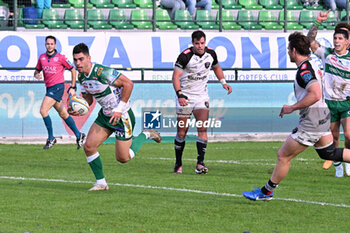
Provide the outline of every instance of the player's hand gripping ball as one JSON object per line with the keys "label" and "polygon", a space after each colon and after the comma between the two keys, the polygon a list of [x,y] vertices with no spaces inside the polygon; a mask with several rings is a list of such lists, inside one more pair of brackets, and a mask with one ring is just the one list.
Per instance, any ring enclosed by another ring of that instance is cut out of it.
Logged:
{"label": "player's hand gripping ball", "polygon": [[78,112],[81,116],[86,115],[89,111],[89,105],[86,100],[82,97],[76,96],[74,96],[70,98],[70,106],[72,110]]}

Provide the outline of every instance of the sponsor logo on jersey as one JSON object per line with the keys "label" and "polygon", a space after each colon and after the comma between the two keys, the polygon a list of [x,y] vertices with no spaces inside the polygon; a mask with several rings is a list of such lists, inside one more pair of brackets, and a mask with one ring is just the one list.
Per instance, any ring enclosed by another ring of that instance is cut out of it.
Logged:
{"label": "sponsor logo on jersey", "polygon": [[312,75],[309,71],[308,73],[305,73],[305,74],[301,76],[303,80],[307,83],[308,82],[312,79]]}
{"label": "sponsor logo on jersey", "polygon": [[132,130],[129,118],[126,118],[124,124],[125,122],[126,127],[128,131],[128,135],[132,135]]}
{"label": "sponsor logo on jersey", "polygon": [[145,130],[146,128],[157,129],[161,128],[161,113],[158,109],[157,111],[145,111],[143,114],[143,118],[144,126]]}
{"label": "sponsor logo on jersey", "polygon": [[301,75],[302,76],[307,73],[311,73],[309,72],[311,71],[308,70],[301,72],[300,76]]}
{"label": "sponsor logo on jersey", "polygon": [[115,131],[115,135],[121,137],[125,136],[124,135],[124,130],[119,128],[116,128]]}
{"label": "sponsor logo on jersey", "polygon": [[306,69],[307,68],[307,64],[305,62],[301,67],[300,69]]}
{"label": "sponsor logo on jersey", "polygon": [[99,68],[98,68],[97,72],[97,76],[100,76],[103,70],[103,68],[101,67]]}
{"label": "sponsor logo on jersey", "polygon": [[339,60],[334,56],[331,57],[332,60],[337,62]]}
{"label": "sponsor logo on jersey", "polygon": [[187,54],[192,51],[189,49],[185,49],[187,50],[183,51],[184,54]]}

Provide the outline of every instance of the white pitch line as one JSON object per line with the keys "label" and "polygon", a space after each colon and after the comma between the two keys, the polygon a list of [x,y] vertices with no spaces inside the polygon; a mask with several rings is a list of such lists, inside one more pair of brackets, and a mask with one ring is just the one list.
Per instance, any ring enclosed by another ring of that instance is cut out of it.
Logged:
{"label": "white pitch line", "polygon": [[[189,189],[180,188],[166,187],[146,185],[128,184],[112,183],[108,183],[109,186],[115,186],[130,187],[137,188],[154,189],[170,191],[188,192],[191,193],[205,194],[218,196],[241,197],[242,197],[242,195],[227,193],[221,193],[209,191],[205,191]],[[85,181],[77,181],[58,179],[35,178],[19,177],[4,176],[0,176],[0,179],[19,180],[39,181],[54,182],[70,183],[87,184],[92,184],[95,182]],[[286,201],[293,202],[311,204],[319,205],[324,206],[328,206],[339,207],[350,208],[350,205],[323,202],[303,200],[287,198],[274,198],[274,200]]]}
{"label": "white pitch line", "polygon": [[[253,160],[255,159],[251,160],[205,160],[206,162],[211,163],[226,163],[233,164],[252,165],[264,165],[273,166],[277,163],[275,163],[276,159],[270,159],[270,160],[275,162],[270,164],[268,159],[259,159]],[[140,156],[139,159],[161,160],[166,160],[171,161],[175,160],[175,158],[157,157],[144,157]],[[319,159],[311,159],[297,158],[296,161],[303,162],[306,164],[310,161],[321,160]],[[181,160],[190,161],[198,161],[195,159],[183,159]],[[256,162],[256,161],[260,161],[261,162]]]}

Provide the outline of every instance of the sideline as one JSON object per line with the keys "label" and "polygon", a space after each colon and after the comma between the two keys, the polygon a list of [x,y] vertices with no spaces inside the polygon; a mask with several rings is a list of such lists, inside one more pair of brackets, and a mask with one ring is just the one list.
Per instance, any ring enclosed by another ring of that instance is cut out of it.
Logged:
{"label": "sideline", "polygon": [[[135,188],[154,189],[170,191],[187,192],[192,193],[205,194],[210,195],[221,196],[236,197],[243,198],[243,196],[242,195],[227,193],[221,193],[209,191],[205,191],[189,189],[177,188],[168,187],[154,186],[146,185],[128,184],[112,183],[108,183],[109,186],[114,186],[131,187]],[[17,180],[41,181],[48,182],[74,183],[83,184],[92,184],[95,182],[85,181],[77,181],[58,179],[33,178],[21,177],[4,176],[0,176],[0,179]],[[323,202],[303,200],[287,198],[273,198],[273,200],[293,202],[311,204],[325,206],[341,207],[346,208],[350,208],[350,205]]]}

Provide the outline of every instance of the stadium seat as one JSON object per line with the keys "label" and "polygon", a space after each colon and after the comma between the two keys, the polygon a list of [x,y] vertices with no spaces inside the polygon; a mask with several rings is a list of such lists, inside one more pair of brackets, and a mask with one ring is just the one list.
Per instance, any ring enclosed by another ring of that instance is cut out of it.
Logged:
{"label": "stadium seat", "polygon": [[0,6],[2,6],[9,7],[8,3],[6,3],[1,0],[0,1]]}
{"label": "stadium seat", "polygon": [[238,4],[237,4],[236,0],[222,0],[222,4],[223,8],[228,9],[242,9],[242,6]]}
{"label": "stadium seat", "polygon": [[143,9],[136,9],[131,11],[131,22],[136,28],[141,29],[152,29],[153,27],[153,25],[151,23],[146,11]]}
{"label": "stadium seat", "polygon": [[[299,24],[306,28],[306,29],[310,29],[313,25],[315,20],[315,16],[314,11],[310,11],[309,10],[305,11],[300,11],[299,20]],[[318,28],[318,29],[322,30],[324,28],[321,24]]]}
{"label": "stadium seat", "polygon": [[[347,20],[346,15],[346,11],[344,10],[342,10],[340,16],[341,21],[345,21],[346,23]],[[350,17],[350,10],[349,12],[349,19]]]}
{"label": "stadium seat", "polygon": [[266,9],[276,10],[284,8],[282,6],[278,4],[276,0],[259,0],[259,4],[263,6]]}
{"label": "stadium seat", "polygon": [[[73,7],[74,8],[84,8],[84,0],[68,0],[68,1]],[[94,6],[90,3],[87,3],[87,8],[91,8]]]}
{"label": "stadium seat", "polygon": [[111,25],[107,23],[106,24],[106,20],[103,13],[101,9],[92,9],[88,10],[88,24],[94,29],[112,29],[112,25]]}
{"label": "stadium seat", "polygon": [[239,4],[243,6],[246,9],[262,9],[262,6],[257,3],[256,0],[239,0]]}
{"label": "stadium seat", "polygon": [[112,3],[118,7],[119,8],[136,8],[136,4],[132,3],[131,0],[112,0]]}
{"label": "stadium seat", "polygon": [[[287,3],[287,9],[290,10],[302,10],[303,8],[303,6],[298,3],[297,0],[288,0]],[[284,8],[284,1],[280,1],[280,6],[281,4]]]}
{"label": "stadium seat", "polygon": [[153,8],[153,4],[152,0],[134,0],[134,3],[140,8]]}
{"label": "stadium seat", "polygon": [[190,14],[187,10],[177,10],[175,13],[175,18],[174,16],[175,24],[177,25],[182,29],[198,29],[199,27],[200,26],[194,23]]}
{"label": "stadium seat", "polygon": [[113,26],[114,28],[119,29],[134,29],[134,26],[128,22],[127,18],[125,14],[124,10],[120,9],[111,9],[109,12],[109,24]]}
{"label": "stadium seat", "polygon": [[272,11],[266,10],[261,10],[263,11],[259,11],[258,18],[259,24],[263,26],[266,30],[279,30],[283,29],[282,25],[281,25],[276,22],[276,19]]}
{"label": "stadium seat", "polygon": [[163,9],[157,9],[156,12],[156,25],[159,29],[164,30],[172,30],[177,29],[177,25],[176,25],[172,23],[169,15],[167,10]]}
{"label": "stadium seat", "polygon": [[[229,10],[222,10],[222,28],[226,30],[240,30],[242,27],[236,23],[233,15],[231,11]],[[219,23],[220,18],[219,11],[217,13],[217,22]]]}
{"label": "stadium seat", "polygon": [[215,30],[219,29],[219,25],[217,24],[216,23],[211,14],[211,11],[207,10],[197,10],[196,13],[196,23],[203,29]]}
{"label": "stadium seat", "polygon": [[306,6],[306,9],[309,10],[323,10],[323,8],[324,8],[322,3],[320,4],[317,5],[319,6],[313,6],[315,5],[311,4],[308,6]]}
{"label": "stadium seat", "polygon": [[84,24],[83,17],[80,11],[81,10],[75,9],[66,9],[65,12],[64,16],[65,24],[67,24],[70,28],[75,29],[82,29],[84,28]]}
{"label": "stadium seat", "polygon": [[24,12],[23,14],[24,9],[24,8],[20,10],[19,22],[18,26],[23,26],[27,29],[44,29],[45,27],[45,25],[39,22],[40,23],[31,24],[27,24],[25,20],[26,19],[31,19],[29,18],[24,18]]}
{"label": "stadium seat", "polygon": [[212,9],[219,9],[219,5],[218,4],[216,1],[217,0],[212,0]]}
{"label": "stadium seat", "polygon": [[68,3],[52,3],[51,6],[53,8],[69,8],[72,6]]}
{"label": "stadium seat", "polygon": [[63,20],[61,20],[59,14],[57,10],[53,8],[49,9],[44,9],[43,12],[43,24],[44,24],[50,29],[66,29],[67,27],[67,25],[63,23]]}
{"label": "stadium seat", "polygon": [[238,19],[238,24],[242,26],[244,29],[249,30],[258,30],[262,29],[262,26],[257,24],[252,11],[248,10],[239,10],[238,12],[237,21]]}
{"label": "stadium seat", "polygon": [[[303,28],[303,26],[299,24],[293,12],[294,11],[287,11],[287,18],[286,16],[287,24],[287,30],[302,30]],[[279,14],[279,22],[284,28],[284,10],[281,10]]]}
{"label": "stadium seat", "polygon": [[97,8],[114,8],[114,4],[110,3],[109,0],[90,0],[90,4],[91,3]]}
{"label": "stadium seat", "polygon": [[326,21],[324,21],[322,25],[328,30],[334,30],[335,26],[337,22],[337,19],[335,13],[332,11],[330,11],[328,15],[328,17]]}

